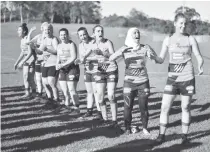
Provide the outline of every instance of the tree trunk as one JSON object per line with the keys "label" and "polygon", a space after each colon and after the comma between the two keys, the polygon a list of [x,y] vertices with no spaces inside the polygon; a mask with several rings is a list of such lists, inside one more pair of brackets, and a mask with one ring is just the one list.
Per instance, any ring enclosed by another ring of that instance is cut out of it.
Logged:
{"label": "tree trunk", "polygon": [[64,14],[62,18],[63,20],[63,24],[65,24],[65,18]]}
{"label": "tree trunk", "polygon": [[82,16],[82,24],[85,24],[85,18],[86,17]]}
{"label": "tree trunk", "polygon": [[22,9],[22,5],[20,5],[20,13],[21,25],[23,22],[23,18]]}
{"label": "tree trunk", "polygon": [[29,22],[29,13],[26,14],[27,18],[27,25]]}
{"label": "tree trunk", "polygon": [[55,14],[53,13],[51,16],[51,23],[53,23]]}
{"label": "tree trunk", "polygon": [[11,10],[10,15],[10,22],[12,22],[13,14]]}
{"label": "tree trunk", "polygon": [[3,17],[4,15],[4,24],[6,21],[6,13],[4,13]]}

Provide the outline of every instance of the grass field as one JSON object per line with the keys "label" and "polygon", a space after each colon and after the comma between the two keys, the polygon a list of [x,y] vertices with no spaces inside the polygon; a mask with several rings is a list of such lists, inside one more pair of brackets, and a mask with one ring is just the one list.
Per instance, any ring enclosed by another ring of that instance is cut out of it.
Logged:
{"label": "grass field", "polygon": [[[190,129],[189,136],[191,143],[185,146],[180,145],[181,122],[180,119],[181,115],[180,98],[177,97],[170,112],[170,124],[168,129],[166,138],[167,142],[158,146],[151,146],[151,143],[158,134],[158,129],[160,109],[163,89],[167,78],[167,61],[162,65],[156,65],[150,61],[147,62],[151,87],[151,95],[149,98],[149,110],[150,116],[149,125],[149,129],[152,135],[148,137],[143,135],[142,132],[130,135],[122,135],[120,131],[109,128],[108,125],[102,125],[93,117],[87,120],[79,120],[77,115],[73,115],[66,113],[54,113],[42,110],[42,104],[35,100],[24,101],[19,98],[24,93],[23,89],[22,71],[14,71],[13,66],[20,52],[20,41],[17,36],[17,28],[19,24],[15,23],[11,24],[1,24],[1,150],[6,152],[27,151],[39,151],[50,152],[54,151],[59,152],[124,152],[130,151],[131,152],[157,152],[170,151],[177,152],[181,151],[186,152],[209,152],[210,148],[210,130],[209,126],[210,122],[210,70],[209,66],[210,60],[210,43],[200,43],[199,46],[205,62],[204,67],[204,76],[196,76],[196,95],[194,96],[191,108],[192,112],[192,123]],[[105,28],[105,36],[112,40],[116,49],[123,45],[124,38],[127,28]],[[124,62],[119,62],[120,78],[116,92],[116,96],[118,103],[118,114],[119,124],[123,126],[123,108],[122,87],[124,70],[123,72]],[[142,38],[142,43],[148,43],[159,53],[161,47],[162,41],[153,41],[153,36],[158,35],[158,33],[143,31]],[[81,74],[78,88],[80,99],[82,114],[86,111],[86,95],[83,78],[83,74]],[[59,28],[64,27],[68,28],[71,34],[72,39],[78,44],[78,40],[75,32],[80,27],[77,25],[61,25],[55,24],[54,29],[55,34],[57,37]],[[138,106],[135,105],[133,111],[133,124],[141,125]],[[94,25],[85,25],[88,29],[89,33],[92,33],[91,29]],[[196,60],[193,58],[195,70],[197,73],[197,67]],[[36,24],[38,33],[40,24]],[[28,27],[32,27],[31,23]],[[110,111],[109,118],[111,118]]]}

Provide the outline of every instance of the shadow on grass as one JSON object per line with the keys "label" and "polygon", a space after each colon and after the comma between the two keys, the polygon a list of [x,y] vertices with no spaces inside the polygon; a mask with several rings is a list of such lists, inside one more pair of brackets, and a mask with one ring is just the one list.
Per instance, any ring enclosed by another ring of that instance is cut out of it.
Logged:
{"label": "shadow on grass", "polygon": [[[4,104],[1,108],[6,108],[9,110],[3,111],[3,115],[10,114],[33,111],[31,114],[11,117],[7,118],[2,118],[3,122],[7,122],[7,124],[2,124],[2,130],[7,129],[19,127],[26,127],[30,125],[34,125],[56,121],[56,122],[61,124],[58,126],[51,126],[44,128],[38,128],[27,130],[17,132],[13,133],[2,134],[2,141],[17,140],[28,138],[33,138],[43,136],[49,136],[50,138],[39,140],[27,142],[6,147],[2,147],[2,150],[25,151],[41,150],[49,148],[53,148],[70,144],[77,141],[94,138],[100,136],[104,136],[110,138],[114,138],[119,136],[122,132],[119,130],[114,130],[102,125],[98,120],[71,121],[78,116],[70,116],[66,114],[64,116],[63,114],[41,113],[35,114],[34,111],[37,112],[40,110],[40,107],[30,107],[36,105],[41,104],[37,102],[29,102],[25,104],[26,108],[16,110],[14,109],[16,106],[12,106]],[[143,151],[148,151],[152,148],[154,148],[147,144],[153,140],[146,139],[142,139],[118,145],[117,146],[105,149],[102,151],[130,151],[134,152],[140,149]],[[152,115],[152,119],[159,117],[159,113],[161,105],[161,96],[156,98],[149,98],[149,109],[156,110]],[[192,123],[196,123],[204,121],[210,118],[210,113],[207,114],[192,116]],[[174,150],[178,151],[182,150],[179,145],[171,145],[173,146],[151,150],[154,151],[169,151]],[[210,107],[210,103],[207,103],[203,105],[192,105],[191,108],[192,110],[205,111]],[[177,101],[173,103],[174,108],[171,109],[171,115],[181,113],[180,102],[181,101]],[[209,135],[210,133],[204,131],[199,133],[189,134],[192,139],[200,138]],[[177,126],[181,124],[180,120],[169,124],[169,127]],[[122,99],[122,88],[118,88],[118,100]],[[134,106],[137,108],[133,109],[133,114],[140,112],[138,106]],[[160,126],[154,126],[148,129],[152,130],[158,130]],[[118,105],[119,109],[123,107],[124,103],[122,100]],[[66,133],[55,137],[51,137],[53,134],[57,134],[59,133]],[[78,93],[82,96],[85,96],[85,92],[84,90]],[[3,94],[3,102],[6,103],[7,101]],[[167,139],[171,140],[175,138],[172,138],[171,136],[167,136]],[[199,146],[200,143],[194,143],[194,147]],[[12,122],[10,123],[11,120],[19,120],[21,121]],[[121,110],[121,119],[122,121],[123,110]],[[7,86],[6,90],[10,90],[12,88]],[[18,106],[22,107],[22,104],[17,104],[17,108]],[[138,104],[138,102],[136,101],[133,103]],[[193,146],[189,145],[192,149]],[[86,104],[84,101],[82,104]],[[44,116],[50,116],[48,117],[42,117]],[[28,118],[29,120],[24,120]],[[195,98],[193,102],[196,100]],[[156,92],[152,93],[155,94]]]}
{"label": "shadow on grass", "polygon": [[[55,147],[67,145],[73,143],[73,142],[82,140],[89,139],[100,136],[105,137],[103,136],[110,138],[114,138],[122,134],[121,130],[111,129],[107,127],[103,127],[86,130],[85,132],[81,132],[77,133],[68,132],[68,130],[70,126],[63,126],[60,128],[61,127],[56,127],[54,128],[54,132],[50,132],[51,128],[46,128],[46,131],[43,127],[40,135],[46,134],[45,130],[47,133],[62,132],[64,128],[65,129],[67,130],[64,136],[63,134],[61,135],[56,137],[52,137],[47,139],[39,140],[13,145],[14,146],[4,147],[2,145],[2,150],[7,150],[16,149],[15,152],[18,151],[24,151],[43,150],[47,148],[55,148]],[[31,133],[35,134],[39,134],[40,130],[37,129],[37,130]],[[21,136],[22,135],[18,136],[21,137]]]}
{"label": "shadow on grass", "polygon": [[196,147],[203,145],[202,144],[201,142],[197,142],[189,143],[189,144],[184,146],[179,144],[175,144],[168,147],[159,148],[153,149],[154,147],[150,144],[155,141],[153,141],[148,139],[139,139],[141,140],[137,140],[121,144],[118,145],[110,148],[107,148],[102,150],[94,151],[97,152],[129,152],[127,151],[134,152],[170,152],[181,152],[181,150],[182,150],[190,149]]}
{"label": "shadow on grass", "polygon": [[24,91],[24,86],[14,86],[12,87],[5,87],[1,88],[1,92],[11,92]]}

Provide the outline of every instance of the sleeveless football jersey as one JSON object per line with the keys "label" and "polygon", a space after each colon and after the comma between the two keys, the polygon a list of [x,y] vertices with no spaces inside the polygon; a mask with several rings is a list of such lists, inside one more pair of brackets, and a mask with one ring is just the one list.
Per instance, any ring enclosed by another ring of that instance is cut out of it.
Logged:
{"label": "sleeveless football jersey", "polygon": [[[169,59],[169,66],[168,70],[169,70],[168,76],[171,77],[177,77],[176,80],[177,82],[186,81],[193,79],[194,77],[193,65],[191,59],[191,55],[192,51],[191,46],[189,40],[189,36],[184,36],[180,38],[180,39],[172,41],[170,36],[169,39],[168,45]],[[181,71],[177,72],[176,71],[176,66],[179,65],[180,65],[184,67]]]}
{"label": "sleeveless football jersey", "polygon": [[[27,37],[26,35],[22,40],[21,38],[21,42],[20,47],[24,55],[24,58],[28,55],[29,51],[28,47],[30,46],[27,44],[26,43],[28,42]],[[25,62],[30,63],[33,61],[34,61],[35,56],[34,58],[34,52],[32,52],[32,56]]]}
{"label": "sleeveless football jersey", "polygon": [[[95,54],[104,56],[105,58],[110,59],[108,58],[112,55],[109,53],[109,49],[106,44],[106,42],[109,40],[107,39],[103,39],[103,41],[101,42],[104,42],[99,44],[101,45],[97,45],[96,42],[93,42],[93,46],[95,53]],[[98,67],[98,71],[103,73],[106,72],[112,72],[117,70],[118,69],[117,65],[115,61],[104,61],[103,63],[99,63]]]}
{"label": "sleeveless football jersey", "polygon": [[[57,55],[52,54],[46,51],[43,51],[44,68],[45,67],[55,66],[56,64],[57,59]],[[48,38],[46,37],[43,42],[43,46],[44,45],[49,49],[54,49],[52,44],[53,40],[53,38],[54,38],[56,37]]]}
{"label": "sleeveless football jersey", "polygon": [[141,48],[137,50],[133,51],[135,50],[130,49],[125,52],[123,52],[123,57],[125,61],[125,67],[126,65],[125,74],[125,81],[131,82],[134,83],[143,83],[147,81],[148,80],[148,76],[146,67],[146,63],[147,51],[144,49],[143,48],[144,45],[141,45]]}
{"label": "sleeveless football jersey", "polygon": [[[99,60],[95,59],[95,55],[96,55],[94,51],[92,51],[91,54],[86,58],[84,66],[85,68],[85,72],[90,73],[94,73],[98,72],[98,61]],[[82,56],[83,54],[85,55],[87,51],[91,49],[92,50],[93,50],[93,45],[92,41],[87,42],[89,43],[85,43],[81,42],[79,45],[80,53],[83,53],[79,56]]]}

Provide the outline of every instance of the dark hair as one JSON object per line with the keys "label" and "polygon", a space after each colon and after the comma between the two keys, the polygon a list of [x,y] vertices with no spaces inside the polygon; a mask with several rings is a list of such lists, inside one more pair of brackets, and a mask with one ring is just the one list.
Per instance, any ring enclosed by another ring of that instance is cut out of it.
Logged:
{"label": "dark hair", "polygon": [[24,34],[27,35],[28,33],[28,28],[26,23],[22,23],[22,25],[18,26],[22,28]]}
{"label": "dark hair", "polygon": [[84,32],[88,33],[86,28],[85,27],[81,27],[77,30],[77,34],[79,31],[86,31]]}
{"label": "dark hair", "polygon": [[104,29],[101,25],[97,25],[93,27],[93,33],[94,33],[96,28],[98,27],[102,27],[100,28]]}
{"label": "dark hair", "polygon": [[88,39],[92,39],[92,38],[89,34],[86,28],[85,27],[81,27],[77,30],[77,34],[79,31],[85,31],[88,36]]}
{"label": "dark hair", "polygon": [[67,29],[66,28],[62,28],[59,30],[59,34],[61,31],[65,31],[68,36],[69,36],[69,33]]}
{"label": "dark hair", "polygon": [[186,18],[186,16],[182,13],[178,13],[175,15],[174,22],[175,22],[180,18]]}

